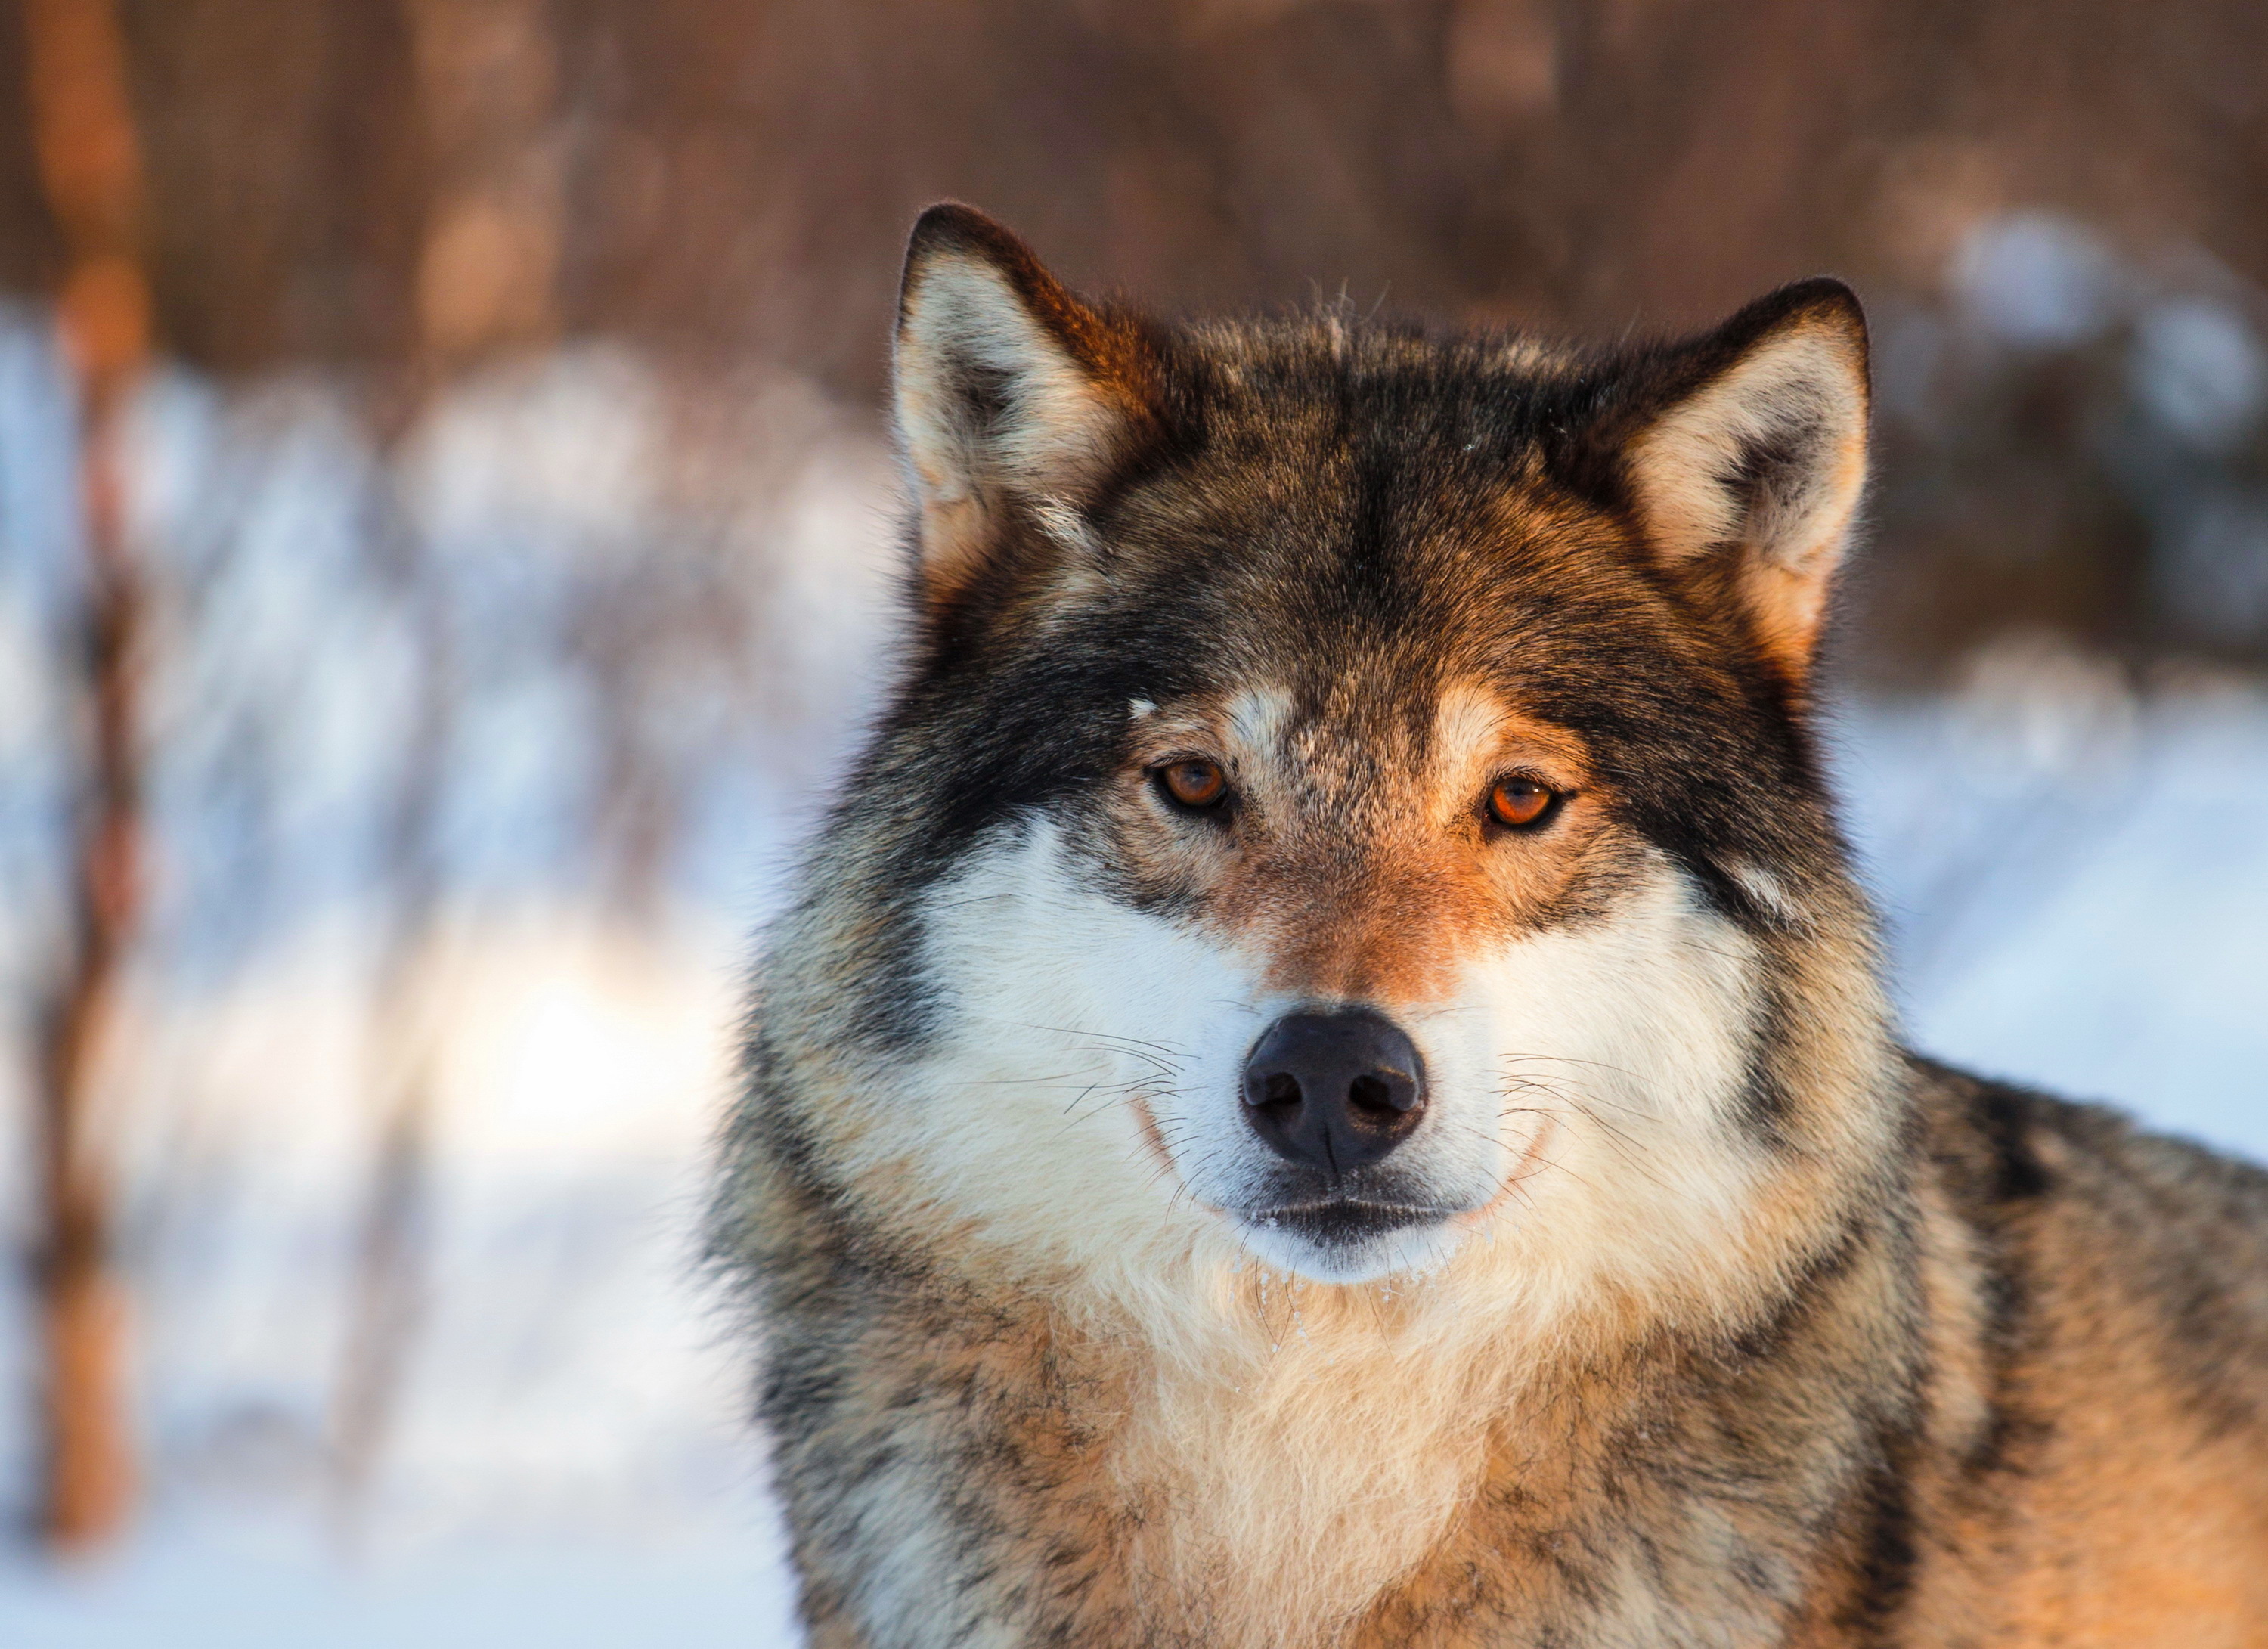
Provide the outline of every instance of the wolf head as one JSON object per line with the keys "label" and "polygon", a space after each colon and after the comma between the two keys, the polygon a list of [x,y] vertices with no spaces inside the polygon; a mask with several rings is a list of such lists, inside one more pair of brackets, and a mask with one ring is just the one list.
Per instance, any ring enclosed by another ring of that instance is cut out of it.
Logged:
{"label": "wolf head", "polygon": [[1894,1135],[1865,909],[1847,875],[1805,710],[1822,613],[1864,489],[1868,391],[1864,320],[1848,289],[1823,279],[1783,288],[1695,340],[1593,351],[1320,316],[1176,327],[1074,298],[1008,232],[968,208],[939,206],[915,227],[898,314],[895,411],[912,497],[911,637],[903,679],[807,865],[802,902],[777,932],[760,1015],[760,1123],[811,1187],[936,1254],[1010,1255],[1036,1274],[1111,1275],[1137,1291],[1171,1273],[1258,1270],[1329,1285],[1445,1268],[1484,1247],[1499,1298],[1658,1294],[1730,1268],[1796,1265],[1830,1240],[1833,1196]]}

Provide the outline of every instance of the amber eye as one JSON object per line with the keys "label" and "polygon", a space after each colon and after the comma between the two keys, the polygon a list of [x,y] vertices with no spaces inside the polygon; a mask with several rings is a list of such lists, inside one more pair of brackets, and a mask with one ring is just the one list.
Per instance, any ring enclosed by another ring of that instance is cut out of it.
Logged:
{"label": "amber eye", "polygon": [[1548,813],[1557,799],[1557,793],[1538,781],[1525,776],[1514,775],[1498,780],[1488,794],[1489,816],[1498,824],[1513,828],[1522,828],[1535,824]]}
{"label": "amber eye", "polygon": [[1172,801],[1184,807],[1201,809],[1211,807],[1220,802],[1227,793],[1226,777],[1218,763],[1197,758],[1188,758],[1174,761],[1156,769],[1158,782]]}

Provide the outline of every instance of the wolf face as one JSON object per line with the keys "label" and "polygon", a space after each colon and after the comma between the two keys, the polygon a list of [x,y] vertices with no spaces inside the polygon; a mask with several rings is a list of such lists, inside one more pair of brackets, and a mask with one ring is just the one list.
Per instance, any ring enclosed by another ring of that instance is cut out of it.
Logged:
{"label": "wolf face", "polygon": [[1675,1285],[1760,1241],[1810,1160],[1882,1135],[1850,1044],[1879,1036],[1863,908],[1848,882],[1802,710],[1829,581],[1863,490],[1867,389],[1864,326],[1848,291],[1829,281],[1786,288],[1691,343],[1588,354],[1318,317],[1178,329],[1072,298],[1005,230],[952,206],[916,228],[900,308],[895,409],[915,504],[914,644],[899,694],[854,775],[775,953],[772,1049],[829,1100],[775,1122],[799,1155],[882,1218],[1139,1290],[1170,1274],[1262,1269],[1325,1284],[1441,1270],[1478,1242],[1500,1287],[1536,1300]]}

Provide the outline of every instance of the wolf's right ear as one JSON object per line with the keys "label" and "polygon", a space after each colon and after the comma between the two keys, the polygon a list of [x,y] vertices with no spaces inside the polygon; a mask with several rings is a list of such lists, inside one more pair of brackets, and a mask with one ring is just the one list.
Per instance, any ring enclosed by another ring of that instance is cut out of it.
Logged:
{"label": "wolf's right ear", "polygon": [[1080,513],[1116,463],[1155,427],[1156,360],[1133,321],[1093,309],[1071,295],[1012,232],[972,208],[947,202],[924,210],[912,231],[901,290],[894,362],[895,420],[919,508],[920,572],[932,600],[949,599],[983,567],[1011,512],[1020,508],[1054,540],[1077,546],[1084,535]]}

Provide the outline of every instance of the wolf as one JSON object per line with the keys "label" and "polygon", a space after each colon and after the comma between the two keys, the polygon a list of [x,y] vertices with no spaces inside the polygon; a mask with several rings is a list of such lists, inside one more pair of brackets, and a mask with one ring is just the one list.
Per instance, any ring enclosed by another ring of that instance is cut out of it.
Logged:
{"label": "wolf", "polygon": [[1870,382],[1860,305],[1833,279],[1784,286],[1698,337],[1595,347],[1318,313],[1177,322],[1073,295],[1005,227],[950,203],[915,225],[896,317],[894,406],[910,497],[906,636],[898,680],[768,937],[711,1230],[761,1336],[759,1395],[811,1643],[824,1649],[1044,1645],[1227,1649],[2268,1645],[2268,1174],[2086,1108],[1956,1072],[1905,1049],[1822,765],[1816,655],[1867,484]]}

